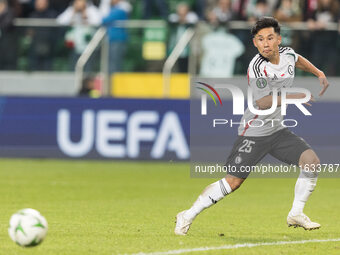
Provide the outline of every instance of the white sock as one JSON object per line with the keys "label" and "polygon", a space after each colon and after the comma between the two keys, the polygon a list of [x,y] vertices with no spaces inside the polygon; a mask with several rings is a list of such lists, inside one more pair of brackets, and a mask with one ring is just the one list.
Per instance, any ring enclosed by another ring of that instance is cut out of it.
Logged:
{"label": "white sock", "polygon": [[184,217],[190,220],[192,220],[201,212],[205,209],[216,203],[227,195],[232,192],[232,190],[230,186],[225,179],[224,177],[223,179],[211,184],[205,188],[205,189],[194,203],[190,209],[185,212]]}
{"label": "white sock", "polygon": [[295,216],[303,213],[303,211],[305,204],[310,196],[314,190],[317,182],[317,173],[312,172],[308,171],[305,171],[302,169],[296,183],[295,188],[295,195],[293,205],[291,210],[289,213],[290,216]]}

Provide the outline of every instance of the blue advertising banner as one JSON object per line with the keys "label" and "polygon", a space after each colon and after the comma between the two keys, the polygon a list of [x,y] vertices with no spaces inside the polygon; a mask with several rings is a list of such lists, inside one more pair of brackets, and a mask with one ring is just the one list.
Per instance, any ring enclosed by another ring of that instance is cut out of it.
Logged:
{"label": "blue advertising banner", "polygon": [[[228,100],[224,102],[229,112],[224,113],[224,117],[229,123],[216,127],[213,134],[209,128],[190,126],[190,102],[186,100],[147,100],[125,99],[49,98],[2,97],[0,101],[0,157],[75,158],[102,159],[170,160],[190,160],[189,137],[199,137],[204,140],[204,149],[209,150],[219,147],[214,154],[218,160],[225,161],[237,136],[238,125],[230,125],[231,117],[236,123],[241,117],[235,118],[231,115],[232,101]],[[339,109],[340,103],[336,102],[313,103],[312,110],[312,116],[305,117],[295,107],[289,107],[287,118],[297,120],[298,126],[289,128],[294,132],[305,139],[318,154],[323,162],[333,162],[339,159],[340,131],[339,133],[340,118]],[[216,111],[218,108],[209,105],[208,109]],[[211,125],[211,121],[207,120],[206,125]],[[213,111],[209,117],[214,118]]]}
{"label": "blue advertising banner", "polygon": [[55,98],[17,98],[8,97],[0,99],[0,157],[76,158],[107,159],[172,160],[189,160],[189,101],[181,100],[143,100],[121,99]]}

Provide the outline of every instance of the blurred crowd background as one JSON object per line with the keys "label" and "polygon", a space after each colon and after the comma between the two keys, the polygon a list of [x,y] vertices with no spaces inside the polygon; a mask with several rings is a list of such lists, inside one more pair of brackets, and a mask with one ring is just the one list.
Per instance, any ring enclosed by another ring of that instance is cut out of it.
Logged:
{"label": "blurred crowd background", "polygon": [[[174,71],[180,73],[192,73],[210,77],[228,77],[245,74],[250,60],[256,53],[249,30],[252,23],[261,16],[274,16],[284,25],[282,29],[283,46],[291,46],[300,54],[308,58],[329,76],[340,76],[339,55],[340,46],[339,41],[339,0],[137,0],[0,0],[0,70],[41,71],[73,71],[76,63],[99,27],[106,27],[109,44],[109,71],[112,75],[117,72],[161,72],[165,61],[188,27],[195,29],[195,37],[179,56]],[[97,71],[100,61],[99,51],[97,49],[86,66],[86,70]],[[189,70],[189,59],[192,55],[196,57],[193,70]],[[140,21],[128,27],[116,21]],[[150,21],[149,25],[137,26],[146,21]],[[156,26],[151,22],[164,21]]]}

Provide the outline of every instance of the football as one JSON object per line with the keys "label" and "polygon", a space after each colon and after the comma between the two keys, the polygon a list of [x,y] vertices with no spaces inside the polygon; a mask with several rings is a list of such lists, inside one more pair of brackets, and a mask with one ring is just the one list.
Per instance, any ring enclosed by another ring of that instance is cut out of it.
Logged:
{"label": "football", "polygon": [[8,232],[11,239],[16,243],[21,246],[26,247],[32,247],[38,245],[43,241],[46,236],[48,228],[48,225],[46,220],[38,211],[33,209],[28,208],[20,210],[11,216],[9,224]]}

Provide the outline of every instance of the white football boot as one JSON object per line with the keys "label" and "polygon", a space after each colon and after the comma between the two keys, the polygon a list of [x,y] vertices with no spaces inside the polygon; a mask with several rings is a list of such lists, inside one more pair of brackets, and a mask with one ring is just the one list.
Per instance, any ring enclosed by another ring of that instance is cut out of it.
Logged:
{"label": "white football boot", "polygon": [[295,228],[297,227],[301,227],[305,229],[306,230],[311,230],[318,229],[322,226],[319,223],[313,222],[309,219],[309,217],[302,213],[302,214],[296,216],[292,216],[288,215],[287,220],[288,227],[294,226]]}
{"label": "white football boot", "polygon": [[183,212],[179,212],[176,217],[176,224],[175,229],[174,231],[176,235],[186,235],[189,229],[191,224],[192,224],[192,219],[191,221],[184,218],[184,216],[183,216],[186,211],[181,211]]}

